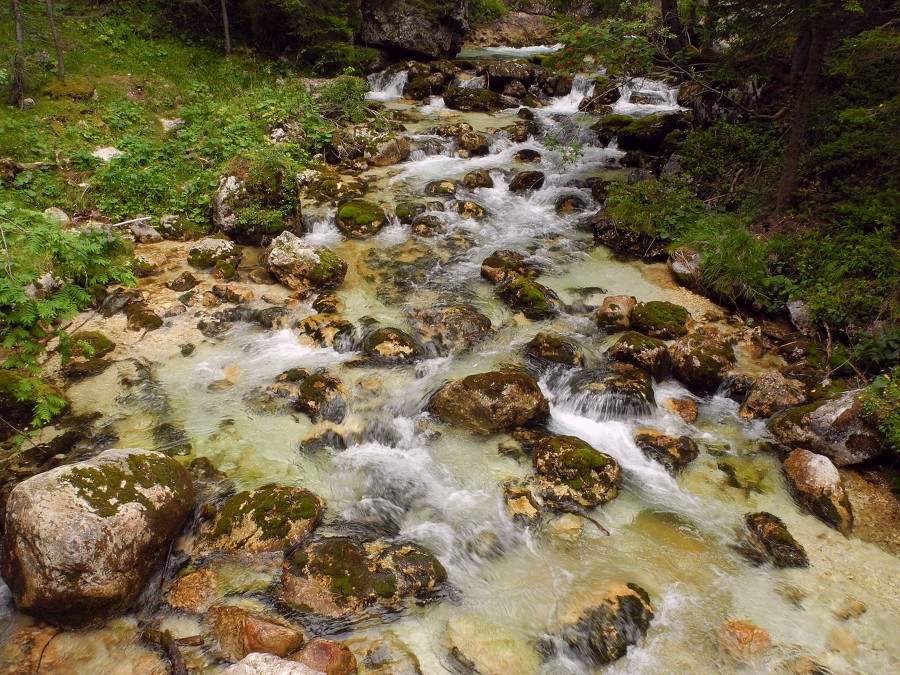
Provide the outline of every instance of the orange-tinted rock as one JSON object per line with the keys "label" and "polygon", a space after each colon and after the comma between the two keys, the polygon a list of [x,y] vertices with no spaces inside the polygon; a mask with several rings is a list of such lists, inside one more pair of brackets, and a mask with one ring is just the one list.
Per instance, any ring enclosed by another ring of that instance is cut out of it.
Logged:
{"label": "orange-tinted rock", "polygon": [[320,671],[328,675],[353,675],[357,673],[357,665],[356,658],[347,646],[340,642],[319,638],[314,638],[303,649],[290,656],[289,660],[301,663],[316,671]]}
{"label": "orange-tinted rock", "polygon": [[735,658],[742,659],[767,651],[772,645],[768,631],[760,628],[751,622],[731,619],[722,623],[718,634],[720,647],[727,653]]}

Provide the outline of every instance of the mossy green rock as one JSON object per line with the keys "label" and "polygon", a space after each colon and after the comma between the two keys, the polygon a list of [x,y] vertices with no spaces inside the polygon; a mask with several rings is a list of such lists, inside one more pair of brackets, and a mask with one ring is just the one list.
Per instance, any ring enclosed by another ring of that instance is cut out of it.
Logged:
{"label": "mossy green rock", "polygon": [[489,171],[485,169],[479,169],[468,172],[463,179],[463,184],[467,189],[472,190],[479,188],[492,188],[494,184]]}
{"label": "mossy green rock", "polygon": [[745,533],[739,549],[744,556],[758,564],[770,563],[777,568],[789,568],[806,567],[809,563],[805,549],[792,536],[783,522],[778,517],[766,512],[758,512],[745,515]]}
{"label": "mossy green rock", "polygon": [[461,200],[452,203],[450,210],[461,215],[465,218],[470,218],[478,220],[484,219],[488,214],[487,209],[476,202],[468,200]]}
{"label": "mossy green rock", "polygon": [[446,232],[447,228],[445,220],[440,216],[432,214],[424,214],[416,217],[411,224],[411,230],[413,234],[423,237],[432,237],[437,236]]}
{"label": "mossy green rock", "polygon": [[241,492],[229,498],[219,509],[214,521],[204,534],[201,548],[205,551],[275,552],[284,550],[302,541],[316,526],[324,509],[324,504],[318,496],[307,490],[290,486],[268,485],[252,491]]}
{"label": "mossy green rock", "polygon": [[144,302],[132,302],[126,307],[127,325],[129,330],[138,331],[151,331],[162,327],[163,323],[163,319],[157,314]]}
{"label": "mossy green rock", "polygon": [[511,370],[502,370],[472,375],[454,381],[440,389],[429,402],[427,410],[447,423],[476,433],[489,434],[545,421],[549,415],[549,403],[533,378],[525,373]]}
{"label": "mossy green rock", "polygon": [[428,183],[425,188],[425,194],[429,196],[452,196],[456,194],[457,188],[455,182],[448,180],[436,180]]}
{"label": "mossy green rock", "polygon": [[11,492],[7,505],[2,552],[2,573],[19,609],[55,625],[74,628],[95,625],[128,608],[142,591],[146,582],[167,554],[170,545],[196,504],[190,473],[175,460],[153,451],[107,450],[91,460],[53,469],[19,483]]}
{"label": "mossy green rock", "polygon": [[224,261],[236,266],[241,259],[241,251],[233,242],[226,238],[219,236],[202,239],[196,243],[189,249],[188,263],[195,268],[212,269],[218,261]]}
{"label": "mossy green rock", "polygon": [[337,227],[348,237],[358,239],[364,239],[372,236],[378,232],[388,220],[383,208],[376,204],[360,200],[354,200],[341,205],[337,212]]}
{"label": "mossy green rock", "polygon": [[315,248],[305,243],[290,232],[284,232],[275,239],[265,253],[264,258],[268,269],[279,281],[293,290],[304,291],[314,288],[336,288],[342,283],[347,271],[347,263],[330,250],[323,248]]}
{"label": "mossy green rock", "polygon": [[669,347],[673,365],[673,374],[691,390],[700,393],[714,393],[722,383],[728,371],[735,365],[735,355],[732,345],[718,330],[711,326],[706,326],[687,336],[682,338]]}
{"label": "mossy green rock", "polygon": [[695,459],[699,453],[698,444],[688,436],[673,437],[656,431],[647,430],[635,434],[635,442],[639,449],[648,457],[663,464],[670,473],[679,470]]}
{"label": "mossy green rock", "polygon": [[444,99],[446,106],[451,109],[466,112],[490,112],[518,106],[517,100],[486,89],[470,88],[458,88],[452,87],[445,92]]}
{"label": "mossy green rock", "polygon": [[405,201],[403,202],[398,202],[394,210],[396,216],[400,223],[405,224],[411,224],[416,217],[422,215],[427,211],[427,207],[424,203],[418,202]]}
{"label": "mossy green rock", "polygon": [[620,479],[620,466],[614,458],[595,449],[587,443],[574,436],[549,436],[539,440],[534,449],[534,466],[542,496],[545,502],[560,506],[571,504],[589,507],[594,507],[612,500],[617,496]]}
{"label": "mossy green rock", "polygon": [[594,419],[604,420],[649,413],[656,404],[651,379],[647,371],[631,364],[619,362],[612,362],[604,367],[585,371],[575,378],[571,385],[572,393],[576,395],[576,402],[581,411]]}
{"label": "mossy green rock", "polygon": [[512,311],[522,312],[528,319],[537,320],[548,318],[558,311],[560,304],[558,296],[550,289],[520,274],[512,273],[494,289],[496,294]]}
{"label": "mossy green rock", "polygon": [[324,374],[313,374],[302,380],[299,384],[297,396],[293,407],[307,415],[314,421],[322,419],[336,423],[343,421],[346,411],[347,391],[341,382],[335,378]]}
{"label": "mossy green rock", "polygon": [[659,113],[642,118],[636,119],[622,115],[609,115],[592,127],[598,134],[599,140],[606,145],[615,137],[620,149],[625,151],[638,150],[650,153],[655,153],[659,151],[667,135],[676,130],[689,128],[691,123],[691,115],[687,113]]}
{"label": "mossy green rock", "polygon": [[526,355],[539,361],[560,364],[568,366],[578,366],[583,364],[584,358],[583,350],[578,345],[571,341],[549,333],[538,333],[525,347]]}
{"label": "mossy green rock", "polygon": [[499,283],[514,275],[519,275],[531,278],[538,275],[526,262],[523,255],[515,251],[507,250],[496,250],[490,256],[482,261],[480,270],[481,276],[495,284]]}
{"label": "mossy green rock", "polygon": [[671,373],[672,363],[666,343],[661,340],[655,339],[634,331],[628,331],[621,335],[610,348],[608,354],[610,359],[638,366],[647,370],[656,381],[664,380]]}
{"label": "mossy green rock", "polygon": [[[77,348],[78,352],[85,355],[89,352],[91,356],[98,358],[105,356],[115,349],[115,344],[105,335],[98,331],[80,331],[71,336]],[[84,343],[88,348],[86,351],[79,343]]]}
{"label": "mossy green rock", "polygon": [[386,327],[375,330],[366,337],[363,342],[363,351],[374,363],[389,365],[411,363],[421,358],[422,354],[420,349],[413,338],[402,330],[395,328]]}
{"label": "mossy green rock", "polygon": [[282,599],[290,606],[300,611],[328,617],[345,617],[360,613],[370,607],[397,608],[409,597],[425,597],[433,593],[447,578],[446,571],[439,561],[425,549],[413,544],[392,544],[379,540],[367,542],[350,535],[312,538],[284,561],[281,581]]}
{"label": "mossy green rock", "polygon": [[631,313],[630,319],[632,327],[637,331],[653,338],[672,339],[687,335],[692,320],[688,311],[682,306],[665,301],[638,302]]}

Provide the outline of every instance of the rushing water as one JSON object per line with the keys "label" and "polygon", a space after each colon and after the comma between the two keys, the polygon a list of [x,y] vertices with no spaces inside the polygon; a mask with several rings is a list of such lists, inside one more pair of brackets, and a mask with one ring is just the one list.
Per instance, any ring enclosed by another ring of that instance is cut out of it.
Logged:
{"label": "rushing water", "polygon": [[[591,363],[599,362],[610,339],[597,332],[586,311],[537,322],[522,321],[497,301],[479,274],[480,261],[497,248],[517,248],[545,271],[541,280],[570,305],[597,305],[605,293],[675,301],[699,316],[717,308],[708,301],[666,281],[659,266],[622,261],[595,246],[574,215],[558,215],[554,207],[557,197],[575,194],[591,205],[591,194],[576,181],[590,176],[627,177],[618,166],[619,151],[590,144],[590,117],[577,112],[579,100],[591,93],[590,79],[577,79],[572,93],[535,112],[545,135],[576,135],[587,144],[573,165],[537,138],[516,144],[494,132],[489,155],[462,159],[450,140],[416,135],[437,124],[464,119],[480,130],[504,126],[516,120],[514,109],[494,116],[447,111],[439,98],[424,107],[398,101],[406,73],[371,77],[375,98],[426,116],[408,127],[413,140],[434,142],[433,151],[416,150],[402,166],[371,170],[376,199],[388,204],[420,194],[429,179],[458,179],[473,168],[489,169],[495,185],[465,195],[485,206],[491,216],[478,222],[451,215],[446,235],[419,241],[395,223],[368,241],[344,241],[329,215],[315,221],[305,238],[329,246],[351,264],[340,293],[346,320],[404,327],[408,311],[442,302],[467,302],[491,318],[495,333],[470,352],[394,368],[359,367],[354,352],[301,346],[293,329],[270,331],[240,324],[220,339],[205,339],[193,328],[197,317],[175,316],[166,330],[146,334],[130,351],[149,365],[142,385],[125,389],[121,375],[135,368],[130,360],[72,388],[76,412],[101,412],[112,423],[121,447],[157,447],[151,430],[162,420],[185,428],[195,456],[207,457],[242,489],[272,482],[308,487],[327,501],[329,518],[366,523],[430,548],[446,566],[454,592],[445,600],[410,609],[402,616],[369,621],[353,633],[377,636],[389,629],[415,652],[425,673],[449,672],[447,627],[478,626],[470,651],[503,655],[511,673],[584,673],[585,665],[565,659],[539,660],[534,649],[539,637],[552,629],[569,606],[610,583],[636,582],[649,591],[656,615],[647,637],[607,670],[618,673],[773,672],[793,657],[809,655],[836,673],[888,673],[900,658],[896,616],[900,563],[875,546],[844,537],[797,508],[786,491],[776,459],[760,450],[764,425],[739,419],[736,404],[721,396],[698,399],[673,380],[654,384],[658,407],[635,415],[613,405],[591,406],[573,396],[564,376],[547,372],[540,383],[551,403],[550,431],[578,436],[620,461],[624,478],[619,497],[593,513],[612,533],[608,538],[586,521],[547,516],[542,525],[524,529],[511,521],[503,503],[503,484],[527,478],[531,462],[497,452],[506,435],[485,438],[436,424],[420,411],[428,397],[449,379],[521,361],[523,346],[536,332],[550,330],[580,342]],[[330,427],[293,414],[267,415],[247,405],[252,393],[292,367],[322,368],[341,379],[351,393],[347,420],[338,428],[348,440],[347,448],[315,446],[307,442]],[[781,570],[751,566],[734,552],[735,531],[745,512],[763,509],[778,514],[810,553],[809,569]],[[702,454],[677,478],[643,455],[633,443],[634,429],[647,427],[696,438]],[[715,634],[723,619],[749,619],[770,632],[775,647],[758,661],[740,664],[719,652]],[[673,89],[644,79],[627,84],[615,111],[636,116],[676,108]],[[539,168],[547,174],[546,186],[531,194],[512,194],[506,189],[513,169]],[[696,426],[688,425],[663,405],[667,399],[696,398],[701,414]],[[864,602],[869,611],[851,622],[840,621],[832,612],[850,597]],[[540,166],[517,164],[513,155],[526,147],[541,152]],[[197,621],[172,617],[167,624],[179,635],[199,631]],[[292,311],[297,319],[314,313],[306,300]],[[258,293],[287,297],[284,289],[263,286]],[[193,355],[182,357],[179,344],[195,342]],[[740,365],[753,368],[752,359],[739,353]]]}

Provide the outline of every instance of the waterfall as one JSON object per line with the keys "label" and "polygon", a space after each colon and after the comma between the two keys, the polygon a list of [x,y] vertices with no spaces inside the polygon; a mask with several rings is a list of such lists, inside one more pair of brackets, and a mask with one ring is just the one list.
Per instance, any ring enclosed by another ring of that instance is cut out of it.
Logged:
{"label": "waterfall", "polygon": [[557,113],[566,113],[573,114],[578,112],[578,107],[582,100],[593,95],[595,84],[593,80],[581,75],[579,75],[574,78],[571,91],[567,96],[554,97],[551,104],[546,107],[545,110]]}
{"label": "waterfall", "polygon": [[408,81],[408,71],[404,70],[398,71],[390,68],[386,70],[372,74],[367,77],[370,84],[371,90],[367,95],[368,100],[385,101],[401,98],[403,94],[404,87]]}
{"label": "waterfall", "polygon": [[613,106],[613,113],[635,116],[644,116],[660,112],[667,112],[678,111],[680,107],[677,102],[678,87],[669,87],[666,83],[644,78],[638,78],[628,81],[619,87],[621,97]]}

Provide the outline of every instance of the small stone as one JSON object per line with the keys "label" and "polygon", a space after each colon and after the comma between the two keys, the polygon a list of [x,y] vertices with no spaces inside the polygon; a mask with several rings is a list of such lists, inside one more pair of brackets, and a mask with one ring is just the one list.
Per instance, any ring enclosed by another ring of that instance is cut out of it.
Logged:
{"label": "small stone", "polygon": [[326,675],[355,675],[357,671],[357,659],[346,645],[337,641],[320,638],[314,638],[301,650],[291,655],[288,660],[303,664]]}
{"label": "small stone", "polygon": [[631,327],[630,316],[637,302],[633,296],[618,295],[604,297],[601,307],[595,315],[594,320],[598,327],[605,330],[609,333],[627,330]]}
{"label": "small stone", "polygon": [[226,605],[219,605],[211,608],[207,616],[221,652],[227,660],[234,662],[239,661],[251,653],[267,653],[279,656],[285,656],[297,650],[305,641],[305,636],[301,630],[290,625],[277,617],[249,611],[236,606]]}
{"label": "small stone", "polygon": [[696,423],[698,416],[698,407],[695,401],[689,398],[683,398],[679,399],[671,399],[666,402],[666,406],[673,411],[687,423],[692,424]]}
{"label": "small stone", "polygon": [[573,541],[579,538],[583,530],[584,525],[582,519],[572,514],[564,514],[552,522],[551,528],[556,535],[560,538],[567,541]]}
{"label": "small stone", "polygon": [[867,606],[862,602],[852,597],[848,597],[838,607],[833,610],[833,614],[838,618],[845,621],[857,618],[867,611]]}
{"label": "small stone", "polygon": [[769,632],[748,621],[731,619],[723,622],[718,631],[719,645],[721,649],[736,659],[743,659],[768,651],[772,645]]}
{"label": "small stone", "polygon": [[858,649],[856,639],[847,631],[841,628],[835,627],[829,631],[827,638],[827,645],[829,650],[836,653],[846,655],[852,655],[857,653]]}
{"label": "small stone", "polygon": [[508,512],[515,522],[525,526],[532,525],[540,519],[540,506],[529,488],[511,487],[504,490],[504,498]]}
{"label": "small stone", "polygon": [[172,586],[165,598],[167,604],[175,608],[197,613],[205,613],[217,598],[219,593],[219,579],[217,573],[211,568],[207,567],[181,576]]}

